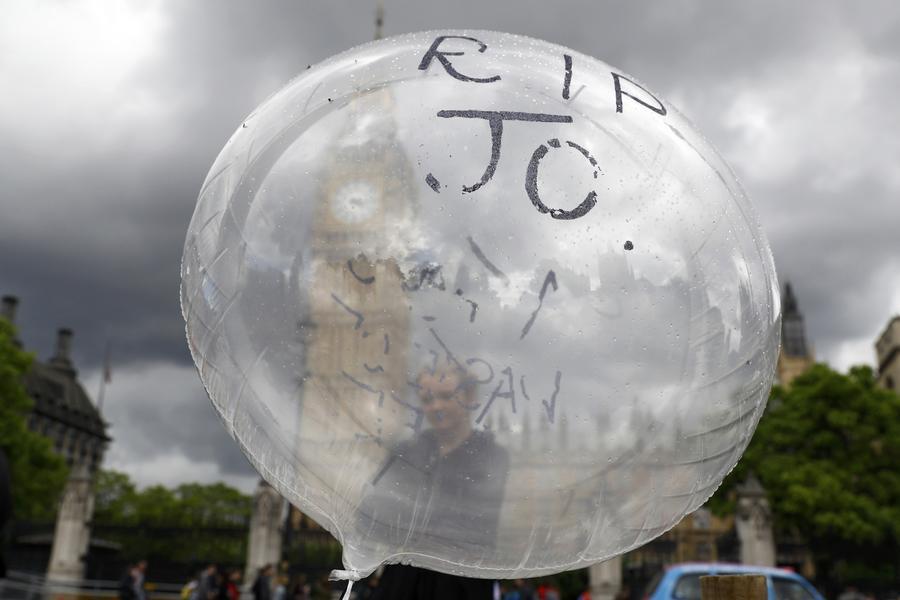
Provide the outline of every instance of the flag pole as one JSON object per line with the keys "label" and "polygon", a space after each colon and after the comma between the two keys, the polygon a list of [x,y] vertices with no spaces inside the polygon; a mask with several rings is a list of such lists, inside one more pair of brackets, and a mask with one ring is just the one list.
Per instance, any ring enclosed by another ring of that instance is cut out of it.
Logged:
{"label": "flag pole", "polygon": [[376,5],[375,26],[375,34],[374,39],[377,41],[383,37],[384,9],[384,0],[378,0]]}

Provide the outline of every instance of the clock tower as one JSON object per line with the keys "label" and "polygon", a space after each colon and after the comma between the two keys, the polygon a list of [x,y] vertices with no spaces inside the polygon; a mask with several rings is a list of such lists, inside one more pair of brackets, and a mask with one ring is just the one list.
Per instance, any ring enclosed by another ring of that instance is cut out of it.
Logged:
{"label": "clock tower", "polygon": [[[410,335],[409,310],[403,287],[403,275],[396,257],[403,256],[403,239],[412,230],[416,207],[416,186],[410,162],[396,134],[395,103],[387,89],[359,93],[336,111],[342,125],[335,128],[337,135],[326,153],[330,158],[317,178],[319,183],[312,219],[308,276],[300,291],[307,299],[308,317],[299,325],[307,346],[298,446],[301,454],[305,446],[318,457],[331,457],[319,466],[319,477],[331,479],[341,497],[353,502],[365,482],[347,481],[339,475],[346,470],[375,469],[403,429],[407,413],[397,401],[407,399],[407,349]],[[350,456],[359,457],[360,465],[347,464]],[[360,452],[359,445],[370,445],[372,449]]]}

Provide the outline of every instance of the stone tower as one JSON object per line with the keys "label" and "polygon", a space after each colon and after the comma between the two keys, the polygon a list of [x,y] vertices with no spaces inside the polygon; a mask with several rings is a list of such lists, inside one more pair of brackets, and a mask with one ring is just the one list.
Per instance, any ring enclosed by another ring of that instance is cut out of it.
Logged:
{"label": "stone tower", "polygon": [[[396,259],[414,217],[417,182],[413,181],[412,166],[396,136],[395,107],[391,94],[383,89],[354,96],[343,108],[341,131],[323,155],[330,157],[318,172],[307,271],[301,292],[309,315],[299,324],[306,347],[297,447],[302,464],[311,468],[307,476],[329,483],[349,509],[355,506],[365,482],[360,478],[339,477],[346,469],[373,470],[384,460],[386,440],[400,431],[404,423],[391,421],[392,392],[401,398],[407,393],[407,350],[411,327],[403,273]],[[347,455],[357,456],[362,464],[346,465]],[[360,445],[371,447],[359,452]]]}
{"label": "stone tower", "polygon": [[878,370],[878,381],[880,385],[888,389],[896,391],[900,388],[900,316],[895,316],[890,321],[876,343],[876,351]]}
{"label": "stone tower", "polygon": [[782,385],[788,385],[797,377],[813,365],[814,361],[814,356],[811,346],[807,343],[804,321],[791,285],[787,282],[782,300],[782,346],[777,365],[777,380]]}
{"label": "stone tower", "polygon": [[[29,429],[50,439],[56,452],[63,456],[72,469],[84,463],[92,475],[99,468],[106,448],[111,439],[107,434],[108,426],[79,381],[77,371],[71,358],[71,348],[74,334],[71,329],[61,328],[57,331],[56,347],[53,356],[47,361],[34,360],[24,379],[26,391],[35,404],[27,422]],[[0,317],[14,324],[19,301],[16,296],[3,296],[0,305]],[[21,346],[20,339],[13,342]]]}

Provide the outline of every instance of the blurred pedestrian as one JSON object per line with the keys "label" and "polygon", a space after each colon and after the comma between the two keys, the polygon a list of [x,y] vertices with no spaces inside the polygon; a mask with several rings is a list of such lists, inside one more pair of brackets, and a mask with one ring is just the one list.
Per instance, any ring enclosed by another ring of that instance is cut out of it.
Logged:
{"label": "blurred pedestrian", "polygon": [[305,574],[299,574],[297,577],[291,591],[291,600],[311,600],[311,587],[307,581],[307,578]]}
{"label": "blurred pedestrian", "polygon": [[513,584],[511,589],[505,592],[502,597],[502,600],[522,600],[521,585],[521,580],[516,580]]}
{"label": "blurred pedestrian", "polygon": [[518,579],[514,581],[513,580],[511,588],[502,596],[503,600],[535,600],[534,592],[530,586],[523,579]]}
{"label": "blurred pedestrian", "polygon": [[273,600],[287,600],[287,594],[288,580],[285,575],[281,574],[275,578],[275,585],[273,593]]}
{"label": "blurred pedestrian", "polygon": [[136,600],[134,589],[133,569],[134,565],[129,564],[119,582],[118,591],[118,598],[121,600]]}
{"label": "blurred pedestrian", "polygon": [[141,560],[136,563],[128,567],[119,584],[119,596],[120,600],[147,600],[144,581],[147,564],[146,560]]}
{"label": "blurred pedestrian", "polygon": [[260,568],[251,589],[254,600],[272,600],[272,577],[274,573],[274,568],[268,564]]}
{"label": "blurred pedestrian", "polygon": [[199,584],[199,576],[195,576],[195,577],[188,581],[182,588],[180,594],[180,600],[191,600],[194,598],[194,594]]}
{"label": "blurred pedestrian", "polygon": [[843,592],[839,595],[837,600],[866,600],[866,596],[859,591],[856,586],[848,585]]}
{"label": "blurred pedestrian", "polygon": [[145,579],[147,566],[147,561],[142,559],[136,564],[134,577],[135,581],[135,593],[137,600],[146,600],[147,598],[145,583]]}
{"label": "blurred pedestrian", "polygon": [[242,573],[240,569],[233,569],[228,573],[227,577],[223,577],[219,589],[218,600],[240,600],[240,584],[242,576]]}
{"label": "blurred pedestrian", "polygon": [[541,582],[536,591],[537,600],[560,600],[560,595],[559,590],[548,581]]}
{"label": "blurred pedestrian", "polygon": [[201,573],[199,577],[199,583],[195,590],[191,600],[215,600],[218,590],[217,568],[215,564],[209,564]]}

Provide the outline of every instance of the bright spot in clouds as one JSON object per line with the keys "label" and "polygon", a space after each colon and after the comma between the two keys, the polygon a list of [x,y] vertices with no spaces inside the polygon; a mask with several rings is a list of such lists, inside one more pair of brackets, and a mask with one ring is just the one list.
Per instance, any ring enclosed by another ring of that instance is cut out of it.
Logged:
{"label": "bright spot in clouds", "polygon": [[164,19],[158,2],[118,2],[110,0],[88,0],[76,2],[33,2],[29,0],[14,0],[3,2],[4,17],[0,22],[0,83],[4,92],[0,97],[0,126],[7,135],[14,131],[34,151],[77,152],[76,136],[88,136],[93,146],[100,139],[114,140],[117,127],[132,118],[155,108],[141,90],[140,71],[157,52],[164,29]]}

